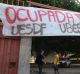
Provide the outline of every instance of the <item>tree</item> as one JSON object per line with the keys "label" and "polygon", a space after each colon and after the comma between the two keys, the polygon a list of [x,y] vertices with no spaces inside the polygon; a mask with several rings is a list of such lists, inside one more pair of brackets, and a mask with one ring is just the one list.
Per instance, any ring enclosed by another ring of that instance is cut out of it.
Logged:
{"label": "tree", "polygon": [[[76,11],[80,11],[80,4],[79,0],[31,0],[31,1],[40,3],[48,5],[54,6],[65,9],[70,10]],[[4,3],[8,1],[9,4],[12,4],[12,0],[7,0],[3,0]],[[13,0],[14,1],[14,5],[17,5],[19,3],[15,2],[18,0]],[[20,1],[24,1],[24,5],[27,6],[26,0],[22,0]]]}
{"label": "tree", "polygon": [[80,11],[79,7],[75,1],[76,0],[31,0],[37,2],[44,4],[47,4],[53,6],[59,7],[60,8],[64,8],[64,9],[76,11],[76,10]]}
{"label": "tree", "polygon": [[77,5],[76,9],[74,10],[80,12],[80,5]]}
{"label": "tree", "polygon": [[52,6],[54,6],[62,8],[69,10],[75,10],[75,9],[77,5],[75,2],[75,0],[51,0],[51,2],[50,2]]}

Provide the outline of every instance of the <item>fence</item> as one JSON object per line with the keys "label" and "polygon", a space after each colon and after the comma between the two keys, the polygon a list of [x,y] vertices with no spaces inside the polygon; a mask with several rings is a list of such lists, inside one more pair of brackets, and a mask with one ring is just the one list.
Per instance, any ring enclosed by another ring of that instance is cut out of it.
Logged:
{"label": "fence", "polygon": [[24,6],[33,6],[45,8],[49,9],[53,9],[64,10],[61,8],[56,7],[43,4],[35,2],[33,2],[30,0],[24,0],[26,1],[20,0],[0,0],[1,3],[4,3],[13,5]]}

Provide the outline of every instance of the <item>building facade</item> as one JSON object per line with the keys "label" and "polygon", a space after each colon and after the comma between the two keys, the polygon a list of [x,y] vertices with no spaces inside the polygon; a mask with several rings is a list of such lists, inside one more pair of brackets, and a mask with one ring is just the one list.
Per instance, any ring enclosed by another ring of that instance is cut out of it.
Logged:
{"label": "building facade", "polygon": [[[29,37],[7,37],[2,35],[2,31],[3,25],[0,19],[0,74],[30,74],[30,65],[28,61],[30,56],[31,44],[31,38]],[[3,0],[1,1],[0,2],[2,3],[11,4],[24,5],[24,3],[22,2],[17,2],[19,1],[13,2],[16,0],[12,1],[14,0]]]}
{"label": "building facade", "polygon": [[[2,29],[3,25],[0,19],[0,74],[30,74],[30,67],[29,60],[31,53],[31,47],[32,41],[32,37],[7,37],[2,35]],[[29,1],[26,1],[26,5],[24,2],[25,1],[17,0],[18,1],[14,0],[10,1],[12,0],[2,0],[1,2],[9,4],[13,4],[20,5],[25,6],[23,5],[31,6],[32,5],[45,8],[52,9],[58,9],[58,8],[50,6],[44,5],[42,4]]]}

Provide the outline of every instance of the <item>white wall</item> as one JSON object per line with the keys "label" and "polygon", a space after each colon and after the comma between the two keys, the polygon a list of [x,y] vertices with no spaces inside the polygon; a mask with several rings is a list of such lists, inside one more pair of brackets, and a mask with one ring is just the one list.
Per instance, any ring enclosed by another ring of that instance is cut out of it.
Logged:
{"label": "white wall", "polygon": [[21,40],[20,47],[19,60],[18,73],[19,74],[30,74],[30,64],[28,62],[29,58],[31,54],[31,45],[32,39],[29,37],[22,37]]}

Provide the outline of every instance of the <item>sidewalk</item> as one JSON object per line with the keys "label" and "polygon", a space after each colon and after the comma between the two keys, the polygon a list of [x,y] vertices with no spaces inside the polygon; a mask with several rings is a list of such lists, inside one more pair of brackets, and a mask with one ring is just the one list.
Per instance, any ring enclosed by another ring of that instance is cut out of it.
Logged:
{"label": "sidewalk", "polygon": [[[80,74],[80,64],[72,64],[70,68],[59,68],[59,70],[60,74]],[[54,74],[54,69],[50,63],[50,65],[48,64],[43,67],[43,71],[42,74]],[[30,71],[31,69],[30,74],[38,74],[38,69],[36,65],[32,65],[34,66],[31,66]]]}
{"label": "sidewalk", "polygon": [[[30,74],[38,74],[38,71],[32,71],[34,72],[30,72]],[[49,73],[43,72],[41,73],[43,74],[47,74]]]}

